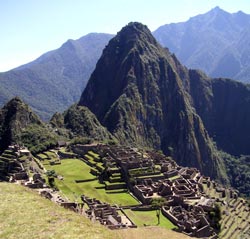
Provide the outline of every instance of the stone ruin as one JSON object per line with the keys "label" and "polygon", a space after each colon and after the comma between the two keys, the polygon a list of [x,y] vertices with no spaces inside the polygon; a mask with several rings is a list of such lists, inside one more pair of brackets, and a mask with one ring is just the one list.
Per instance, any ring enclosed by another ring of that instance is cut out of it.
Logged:
{"label": "stone ruin", "polygon": [[[88,208],[85,212],[89,218],[93,221],[98,221],[103,225],[104,225],[110,229],[118,229],[132,227],[136,227],[128,218],[122,210],[116,206],[111,206],[110,204],[106,203],[102,203],[101,201],[94,199],[92,199],[83,195],[82,194],[81,198],[83,202],[87,204],[89,209]],[[119,214],[118,210],[119,211],[123,212]]]}
{"label": "stone ruin", "polygon": [[[26,171],[27,161],[31,158],[31,154],[28,149],[24,147],[20,147],[17,145],[11,145],[3,153],[0,157],[0,176],[3,180],[13,182],[17,180],[26,180],[28,179],[28,175]],[[19,158],[23,156],[27,156],[27,160],[22,160]]]}
{"label": "stone ruin", "polygon": [[162,213],[173,223],[178,226],[180,232],[184,233],[190,236],[200,237],[204,238],[209,237],[209,238],[213,237],[217,238],[216,234],[206,218],[203,208],[199,206],[186,206],[186,209],[182,206],[171,206],[170,208],[166,207],[162,207]]}
{"label": "stone ruin", "polygon": [[[228,197],[237,202],[234,205],[238,211],[241,207],[237,200],[239,194],[234,190],[226,189],[215,182],[206,177],[201,176],[197,169],[178,166],[172,159],[156,152],[147,151],[142,153],[137,149],[119,146],[112,146],[101,144],[93,144],[91,145],[76,145],[71,148],[75,155],[79,155],[83,160],[85,155],[90,151],[97,152],[101,159],[102,167],[108,169],[109,175],[122,175],[119,178],[111,177],[107,179],[112,185],[113,180],[124,180],[127,187],[143,204],[150,205],[152,199],[162,197],[166,199],[167,205],[162,207],[162,214],[179,227],[179,231],[191,236],[216,238],[217,236],[210,224],[207,218],[207,212],[213,210],[215,198],[209,198],[205,193],[204,188],[214,189],[219,196],[216,200],[225,204],[224,198]],[[131,227],[136,227],[122,212],[122,209],[99,201],[95,199],[91,199],[82,195],[83,202],[87,204],[89,208],[86,213],[92,220],[96,220],[111,229]],[[41,194],[65,207],[79,212],[83,210],[83,205],[70,202],[62,198],[56,193],[46,191]],[[38,175],[34,174],[33,183],[27,183],[30,187],[37,188],[42,187],[42,178]],[[25,178],[25,175],[21,172],[15,173],[15,180]],[[244,230],[249,230],[249,225],[244,220]],[[28,155],[28,152],[21,152]],[[234,233],[238,232],[235,228]]]}
{"label": "stone ruin", "polygon": [[[102,145],[98,144],[93,145],[75,145],[72,149],[74,153],[79,154],[82,158],[89,151],[97,152],[104,161],[104,165],[109,165],[110,168],[114,168],[123,174],[122,176],[131,192],[141,201],[143,205],[150,205],[153,198],[164,197],[170,209],[162,208],[163,214],[173,222],[181,231],[193,236],[202,237],[206,235],[213,236],[216,234],[210,225],[206,218],[206,211],[213,209],[214,201],[205,197],[202,184],[203,178],[198,170],[194,168],[180,167],[170,158],[156,152],[150,152],[142,153],[138,150],[127,147]],[[90,208],[88,212],[90,217],[98,218],[102,224],[108,225],[112,224],[108,219],[107,215],[112,214],[113,208],[109,205],[94,201],[95,208],[91,204],[92,200],[84,199]],[[112,216],[117,228],[120,222],[120,220],[116,213]],[[181,211],[182,219],[176,215],[175,206]],[[199,212],[197,218],[195,213],[199,208]],[[187,223],[184,222],[187,217]],[[133,177],[133,182],[130,181]],[[175,218],[175,220],[170,219]]]}
{"label": "stone ruin", "polygon": [[35,189],[47,187],[45,183],[45,180],[40,173],[34,173],[32,177],[28,180],[22,183],[25,186],[31,188],[37,188]]}
{"label": "stone ruin", "polygon": [[84,205],[83,203],[71,202],[67,200],[68,199],[62,197],[57,191],[50,188],[44,188],[39,190],[39,194],[42,196],[67,209],[69,209],[73,211],[78,213],[79,214],[83,214],[84,211],[83,206]]}
{"label": "stone ruin", "polygon": [[169,178],[161,179],[154,182],[151,178],[145,179],[141,181],[133,187],[133,192],[136,196],[138,198],[145,204],[149,204],[153,198],[159,196],[167,198],[174,196],[181,196],[186,199],[193,200],[200,199],[202,192],[202,187],[199,182],[200,178],[200,173],[195,169],[180,168],[179,170],[175,169],[178,173],[178,178],[171,180]]}

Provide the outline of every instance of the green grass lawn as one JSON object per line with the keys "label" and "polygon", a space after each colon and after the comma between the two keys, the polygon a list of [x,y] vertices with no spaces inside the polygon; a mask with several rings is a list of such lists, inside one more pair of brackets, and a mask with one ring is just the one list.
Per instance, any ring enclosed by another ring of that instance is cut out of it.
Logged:
{"label": "green grass lawn", "polygon": [[[149,226],[156,226],[158,222],[158,221],[155,210],[149,211],[133,211],[129,209],[125,210],[125,212],[128,216],[138,227],[146,225]],[[161,213],[160,218],[160,225],[158,226],[163,227],[169,229],[173,229],[177,227],[172,223],[164,216]]]}
{"label": "green grass lawn", "polygon": [[99,154],[95,153],[92,151],[88,151],[88,154],[93,156],[95,158],[100,158]]}
{"label": "green grass lawn", "polygon": [[56,180],[56,184],[58,188],[62,191],[65,196],[72,200],[76,199],[80,201],[80,196],[83,194],[89,197],[98,199],[102,201],[102,202],[106,202],[112,204],[116,204],[124,206],[127,205],[135,205],[139,204],[138,201],[133,198],[130,194],[125,192],[113,193],[107,193],[105,189],[96,189],[96,187],[100,187],[105,185],[99,183],[98,180],[92,181],[91,182],[77,183],[65,179],[63,180]]}
{"label": "green grass lawn", "polygon": [[41,153],[36,156],[38,156],[43,159],[45,160],[48,159],[48,156],[42,153]]}
{"label": "green grass lawn", "polygon": [[96,178],[90,172],[91,167],[86,164],[80,160],[78,159],[62,159],[60,165],[48,165],[45,161],[45,166],[47,170],[51,170],[51,169],[55,170],[57,174],[64,176],[64,179],[68,181],[71,181],[85,179],[89,179]]}
{"label": "green grass lawn", "polygon": [[76,155],[72,152],[69,152],[65,149],[67,148],[60,148],[59,152],[65,153],[69,155]]}
{"label": "green grass lawn", "polygon": [[45,151],[47,152],[43,152],[47,155],[49,155],[47,156],[51,159],[57,159],[57,155],[53,152],[49,151]]}
{"label": "green grass lawn", "polygon": [[66,152],[66,148],[65,147],[61,147],[59,151],[64,152]]}
{"label": "green grass lawn", "polygon": [[90,160],[94,161],[94,157],[90,155],[86,154],[84,156],[89,160]]}
{"label": "green grass lawn", "polygon": [[107,193],[105,189],[95,189],[98,187],[105,186],[104,184],[100,184],[97,180],[88,182],[76,183],[75,180],[79,180],[94,179],[95,177],[90,172],[91,167],[86,164],[82,161],[78,159],[62,159],[60,165],[49,165],[47,160],[44,163],[44,165],[47,170],[54,170],[59,175],[63,176],[63,180],[56,179],[56,184],[58,188],[68,199],[73,200],[77,199],[79,201],[82,194],[92,198],[96,198],[104,202],[112,204],[116,204],[124,206],[127,205],[137,205],[138,201],[133,198],[130,194],[125,192],[117,193]]}

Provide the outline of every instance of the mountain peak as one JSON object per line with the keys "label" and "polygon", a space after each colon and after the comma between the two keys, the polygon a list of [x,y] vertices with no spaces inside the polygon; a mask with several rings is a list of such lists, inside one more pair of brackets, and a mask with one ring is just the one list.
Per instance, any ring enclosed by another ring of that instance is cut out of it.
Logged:
{"label": "mountain peak", "polygon": [[143,23],[135,22],[130,22],[118,32],[116,37],[115,37],[118,41],[122,41],[123,46],[125,43],[132,42],[140,40],[147,41],[153,44],[156,44],[156,41],[152,35],[152,34],[148,27],[147,26],[142,24]]}
{"label": "mountain peak", "polygon": [[[38,117],[38,116],[33,113],[29,106],[24,103],[19,97],[16,97],[12,99],[1,109],[0,110],[0,152],[8,147],[12,142],[18,143],[20,140],[21,135],[25,128],[27,128],[29,125],[34,124],[38,127],[42,126],[43,125],[41,121]],[[32,135],[32,140],[34,139]]]}
{"label": "mountain peak", "polygon": [[197,167],[205,173],[207,164],[211,166],[211,172],[206,172],[213,176],[216,174],[216,170],[209,147],[209,138],[200,119],[191,107],[180,76],[187,75],[186,69],[177,62],[170,53],[158,44],[147,27],[139,23],[129,23],[109,42],[97,64],[82,95],[78,105],[81,106],[87,106],[96,116],[99,121],[123,144],[130,144],[156,148],[163,150],[164,154],[171,151],[178,162],[186,166],[188,160],[190,165]]}
{"label": "mountain peak", "polygon": [[19,114],[22,119],[22,121],[26,117],[28,122],[29,121],[35,122],[39,124],[41,124],[42,123],[39,118],[39,117],[35,115],[27,104],[23,102],[21,98],[17,97],[13,97],[1,110],[0,108],[0,114],[3,113],[7,113],[8,116],[17,119],[15,118],[19,118],[15,115]]}
{"label": "mountain peak", "polygon": [[24,101],[19,97],[17,96],[13,98],[8,102],[6,104],[3,108],[3,110],[11,112],[11,114],[15,114],[20,112],[19,111],[31,112],[31,110],[28,105],[24,103]]}
{"label": "mountain peak", "polygon": [[[208,22],[209,23],[213,23],[219,21],[223,21],[224,23],[224,18],[228,20],[229,19],[231,18],[231,14],[228,12],[222,9],[218,6],[217,6],[213,8],[205,14],[197,15],[203,19],[204,23]],[[197,18],[196,17],[192,17],[193,20]]]}
{"label": "mountain peak", "polygon": [[23,104],[24,103],[20,97],[17,96],[13,98],[7,103],[10,104]]}
{"label": "mountain peak", "polygon": [[127,30],[134,31],[146,31],[150,32],[150,31],[147,26],[139,22],[131,22],[129,23],[125,26],[122,28],[120,32],[129,31]]}
{"label": "mountain peak", "polygon": [[[131,22],[120,30],[115,37],[111,39],[109,43],[104,50],[102,56],[99,60],[93,73],[78,104],[87,106],[96,115],[98,119],[103,118],[111,104],[122,94],[124,90],[131,80],[131,76],[143,85],[145,78],[141,76],[142,70],[140,66],[142,60],[144,65],[145,64],[157,59],[161,56],[163,50],[152,35],[147,26],[137,22]],[[92,101],[98,102],[97,98],[103,101],[101,108],[99,103],[95,105]],[[95,96],[90,93],[94,90],[96,91]],[[91,89],[93,86],[95,89]]]}
{"label": "mountain peak", "polygon": [[215,7],[210,10],[213,12],[220,12],[225,10],[222,9],[218,6]]}

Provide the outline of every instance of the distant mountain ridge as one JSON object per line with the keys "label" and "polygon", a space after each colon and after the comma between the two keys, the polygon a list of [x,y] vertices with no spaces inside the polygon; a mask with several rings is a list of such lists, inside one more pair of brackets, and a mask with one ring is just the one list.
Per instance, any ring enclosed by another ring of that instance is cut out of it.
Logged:
{"label": "distant mountain ridge", "polygon": [[[77,102],[91,75],[100,56],[105,46],[113,36],[109,34],[103,34],[91,33],[77,40],[69,40],[58,49],[44,54],[36,60],[32,62],[4,73],[0,73],[0,106],[2,106],[13,97],[17,96],[21,97],[23,101],[29,104],[34,111],[44,120],[49,120],[52,115],[56,112],[62,112],[68,108],[72,104]],[[240,11],[236,13],[230,14],[217,7],[208,12],[191,18],[187,22],[167,24],[158,28],[153,34],[156,39],[162,45],[169,48],[178,58],[182,63],[190,68],[201,69],[211,76],[232,78],[244,82],[250,82],[250,47],[249,43],[250,35],[250,15]]]}
{"label": "distant mountain ridge", "polygon": [[32,62],[7,72],[0,73],[0,105],[2,105],[12,98],[16,96],[20,97],[33,108],[35,112],[47,120],[57,111],[63,111],[78,100],[94,68],[96,63],[102,52],[103,48],[108,42],[112,36],[111,34],[91,33],[77,40],[69,40],[58,49],[44,54],[36,60]]}
{"label": "distant mountain ridge", "polygon": [[204,71],[209,75],[213,77],[225,77],[235,79],[244,82],[250,82],[250,57],[249,59],[250,46],[248,40],[250,36],[250,15],[246,14],[241,11],[231,14],[217,7],[208,12],[191,18],[186,22],[167,24],[158,28],[153,34],[161,45],[169,48],[171,52],[175,53],[182,63],[191,68],[200,69]]}

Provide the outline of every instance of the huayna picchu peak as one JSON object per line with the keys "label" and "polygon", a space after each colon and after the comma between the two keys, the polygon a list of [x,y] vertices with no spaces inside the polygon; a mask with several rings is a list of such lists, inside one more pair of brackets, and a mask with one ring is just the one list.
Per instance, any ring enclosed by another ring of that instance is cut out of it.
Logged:
{"label": "huayna picchu peak", "polygon": [[182,76],[188,77],[187,71],[169,51],[158,44],[147,27],[139,23],[129,23],[111,40],[104,50],[88,83],[79,101],[79,105],[87,106],[97,117],[102,124],[123,144],[132,144],[160,149],[165,153],[171,154],[182,165],[187,165],[198,168],[205,174],[214,177],[219,176],[218,158],[213,154],[211,141],[201,119],[196,113],[190,102],[190,97],[184,88],[183,84],[185,81]]}

